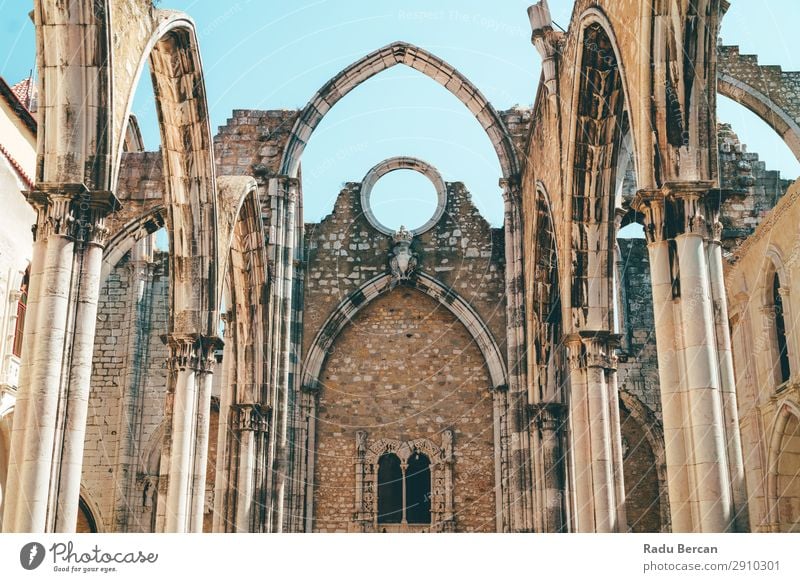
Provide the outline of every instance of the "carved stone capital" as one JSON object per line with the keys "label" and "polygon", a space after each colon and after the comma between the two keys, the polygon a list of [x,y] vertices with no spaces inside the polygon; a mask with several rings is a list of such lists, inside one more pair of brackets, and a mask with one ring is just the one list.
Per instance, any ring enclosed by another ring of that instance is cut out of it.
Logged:
{"label": "carved stone capital", "polygon": [[190,369],[197,372],[212,373],[217,361],[215,355],[216,350],[222,347],[223,343],[220,338],[204,336],[197,334],[170,334],[161,337],[168,346],[169,351],[168,364],[172,370],[177,371]]}
{"label": "carved stone capital", "polygon": [[648,243],[656,243],[664,241],[666,237],[665,230],[665,200],[660,190],[639,190],[631,203],[631,207],[643,216],[645,237]]}
{"label": "carved stone capital", "polygon": [[39,184],[36,190],[27,193],[27,199],[37,211],[37,222],[33,228],[34,240],[51,236],[61,236],[70,238],[78,242],[103,246],[107,243],[110,232],[106,224],[106,216],[120,207],[119,200],[109,191],[89,191],[84,184]]}
{"label": "carved stone capital", "polygon": [[547,431],[556,431],[566,420],[567,409],[566,405],[555,402],[543,402],[529,405],[529,410],[533,421],[540,430]]}
{"label": "carved stone capital", "polygon": [[235,404],[231,406],[231,425],[234,431],[240,432],[244,431],[248,431],[267,434],[271,417],[271,408],[260,404],[250,403],[244,404]]}
{"label": "carved stone capital", "polygon": [[502,190],[502,195],[505,203],[510,204],[519,205],[521,202],[521,189],[518,177],[513,176],[509,178],[501,178],[498,183]]}
{"label": "carved stone capital", "polygon": [[600,368],[608,370],[616,370],[618,362],[615,349],[619,346],[620,336],[603,330],[593,331],[583,330],[578,333],[568,336],[565,341],[568,349],[568,357],[571,370],[590,368]]}

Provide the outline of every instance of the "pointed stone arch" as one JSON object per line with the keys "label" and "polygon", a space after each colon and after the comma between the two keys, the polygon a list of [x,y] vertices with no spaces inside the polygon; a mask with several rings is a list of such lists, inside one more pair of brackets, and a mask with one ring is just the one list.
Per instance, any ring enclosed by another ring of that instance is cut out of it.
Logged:
{"label": "pointed stone arch", "polygon": [[343,70],[321,87],[299,114],[286,145],[281,163],[281,174],[297,177],[302,154],[313,132],[330,109],[348,93],[370,78],[391,67],[402,64],[421,72],[446,88],[472,112],[487,134],[498,156],[503,178],[508,179],[517,178],[519,171],[518,158],[509,132],[496,110],[481,93],[463,74],[443,60],[415,45],[398,41],[372,52]]}
{"label": "pointed stone arch", "polygon": [[[316,335],[307,353],[302,370],[302,385],[305,390],[319,391],[319,376],[331,347],[339,334],[358,312],[373,300],[394,288],[397,283],[389,273],[377,276],[365,283],[341,302],[329,316]],[[407,282],[412,287],[426,294],[446,307],[466,328],[484,357],[492,383],[494,388],[504,388],[507,384],[507,375],[503,357],[487,326],[471,306],[452,289],[445,286],[434,278],[421,272]]]}

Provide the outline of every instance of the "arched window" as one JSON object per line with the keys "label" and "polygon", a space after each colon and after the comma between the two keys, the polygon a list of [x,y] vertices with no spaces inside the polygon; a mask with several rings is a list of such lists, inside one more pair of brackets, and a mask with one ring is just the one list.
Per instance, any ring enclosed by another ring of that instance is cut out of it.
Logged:
{"label": "arched window", "polygon": [[23,337],[28,295],[29,269],[25,273],[20,289],[20,295],[17,306],[17,316],[13,343],[12,352],[14,356],[21,357],[22,353]]}
{"label": "arched window", "polygon": [[786,330],[783,301],[780,291],[781,287],[780,279],[777,272],[773,275],[772,296],[774,315],[774,331],[778,356],[778,360],[774,364],[779,367],[780,379],[780,383],[788,381],[790,377],[790,367],[787,346]]}
{"label": "arched window", "polygon": [[377,519],[378,523],[401,523],[403,515],[403,489],[404,483],[401,465],[398,456],[393,453],[384,453],[380,458],[378,464],[378,514]]}
{"label": "arched window", "polygon": [[430,462],[426,455],[416,452],[409,458],[406,473],[406,519],[409,524],[431,524],[431,485]]}

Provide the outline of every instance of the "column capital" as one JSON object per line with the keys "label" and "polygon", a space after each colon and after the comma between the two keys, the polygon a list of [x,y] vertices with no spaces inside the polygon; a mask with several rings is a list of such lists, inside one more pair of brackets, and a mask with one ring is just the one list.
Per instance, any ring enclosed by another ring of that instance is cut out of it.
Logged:
{"label": "column capital", "polygon": [[532,419],[541,430],[555,431],[565,422],[567,413],[567,405],[556,402],[541,402],[534,404],[530,404],[529,409]]}
{"label": "column capital", "polygon": [[168,363],[169,367],[174,370],[184,370],[189,369],[199,372],[212,373],[216,362],[215,351],[223,346],[224,342],[220,338],[213,336],[204,336],[200,334],[187,334],[174,333],[161,336],[162,341],[167,345],[169,350]]}
{"label": "column capital", "polygon": [[106,216],[120,208],[120,202],[111,191],[91,191],[82,183],[38,183],[35,189],[26,193],[27,200],[37,210],[37,222],[33,229],[35,239],[52,235],[68,237],[80,242],[105,246],[110,232],[105,223]]}
{"label": "column capital", "polygon": [[632,208],[644,216],[645,233],[648,243],[656,243],[671,239],[682,234],[694,234],[712,242],[720,242],[723,226],[719,221],[719,211],[723,193],[720,189],[716,188],[713,181],[696,181],[668,182],[658,188],[638,190],[631,204]]}
{"label": "column capital", "polygon": [[267,433],[269,429],[269,425],[272,410],[271,406],[253,403],[240,403],[231,405],[232,419],[231,421],[233,430],[240,432],[247,431],[261,433]]}
{"label": "column capital", "polygon": [[501,188],[504,201],[508,203],[519,203],[521,200],[521,188],[519,176],[513,175],[514,176],[504,177],[499,179],[498,184]]}
{"label": "column capital", "polygon": [[665,206],[665,199],[661,190],[657,189],[642,189],[636,193],[630,206],[637,212],[643,215],[644,223],[644,228],[646,239],[649,244],[662,242],[666,239]]}
{"label": "column capital", "polygon": [[621,336],[605,330],[583,330],[566,336],[565,343],[568,349],[568,357],[571,370],[586,368],[600,368],[608,370],[617,370],[617,357],[615,352],[620,343]]}

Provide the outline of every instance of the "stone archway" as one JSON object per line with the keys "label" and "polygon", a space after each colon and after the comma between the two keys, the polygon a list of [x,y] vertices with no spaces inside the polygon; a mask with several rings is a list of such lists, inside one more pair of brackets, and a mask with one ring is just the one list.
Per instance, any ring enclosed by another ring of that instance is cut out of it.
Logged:
{"label": "stone archway", "polygon": [[301,157],[308,140],[327,112],[343,97],[362,83],[384,70],[399,64],[403,64],[421,72],[443,86],[462,102],[475,116],[485,130],[497,153],[504,179],[516,179],[519,173],[517,157],[513,143],[505,124],[489,102],[473,84],[456,69],[444,61],[421,48],[405,42],[395,42],[371,53],[343,70],[324,85],[311,99],[299,115],[287,143],[281,164],[281,173],[291,177],[297,177]]}
{"label": "stone archway", "polygon": [[769,445],[768,462],[767,489],[771,532],[800,532],[800,407],[793,401],[785,401],[778,409]]}

